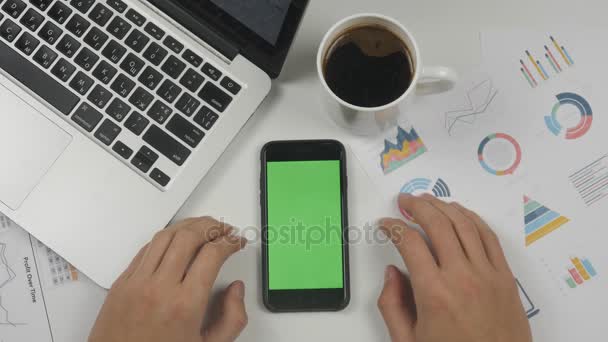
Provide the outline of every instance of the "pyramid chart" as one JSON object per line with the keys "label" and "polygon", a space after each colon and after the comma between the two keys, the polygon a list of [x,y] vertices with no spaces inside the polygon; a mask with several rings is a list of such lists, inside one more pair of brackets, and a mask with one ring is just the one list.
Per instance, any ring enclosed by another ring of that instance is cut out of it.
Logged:
{"label": "pyramid chart", "polygon": [[526,196],[524,196],[525,236],[526,234],[526,247],[554,231],[571,220],[533,200]]}

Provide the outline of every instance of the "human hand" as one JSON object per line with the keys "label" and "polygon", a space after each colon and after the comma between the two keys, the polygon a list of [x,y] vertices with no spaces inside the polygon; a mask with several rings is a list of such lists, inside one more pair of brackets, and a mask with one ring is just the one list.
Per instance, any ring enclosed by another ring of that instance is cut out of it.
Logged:
{"label": "human hand", "polygon": [[244,284],[239,281],[232,283],[224,292],[220,304],[220,315],[214,319],[208,327],[203,327],[203,321],[210,298],[212,288],[221,267],[230,256],[243,248],[247,242],[243,238],[232,235],[233,227],[207,217],[184,220],[156,234],[151,242],[144,246],[125,271],[114,284],[108,295],[89,338],[89,342],[226,342],[235,340],[247,324],[247,317],[244,301]]}
{"label": "human hand", "polygon": [[532,342],[529,324],[520,300],[516,283],[505,257],[497,236],[478,215],[455,203],[448,204],[429,195],[418,197],[402,194],[399,198],[399,207],[409,212],[428,236],[435,252],[435,258],[421,234],[399,219],[383,219],[380,223],[381,228],[394,242],[410,273],[409,277],[403,274],[393,265],[386,268],[384,288],[377,302],[393,341],[408,342],[512,342]]}

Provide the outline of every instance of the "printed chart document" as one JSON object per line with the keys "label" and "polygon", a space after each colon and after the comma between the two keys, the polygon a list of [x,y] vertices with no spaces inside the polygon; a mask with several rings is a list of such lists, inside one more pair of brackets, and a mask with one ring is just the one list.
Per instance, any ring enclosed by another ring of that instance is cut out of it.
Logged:
{"label": "printed chart document", "polygon": [[607,74],[602,57],[608,53],[608,48],[596,43],[603,40],[601,32],[507,30],[482,32],[483,66],[464,75],[451,92],[418,98],[414,105],[404,109],[405,115],[399,126],[375,137],[355,137],[350,142],[351,149],[378,189],[376,196],[383,204],[394,207],[394,214],[416,227],[415,220],[408,212],[399,212],[395,199],[400,192],[415,194],[428,193],[448,201],[455,200],[477,211],[495,230],[500,238],[514,273],[523,305],[532,325],[535,341],[603,340],[608,334],[608,327],[603,323],[608,302],[605,275],[608,271],[608,232],[605,228],[605,213],[608,209],[608,133],[608,97],[605,93]]}
{"label": "printed chart document", "polygon": [[0,213],[0,341],[5,342],[79,342],[86,341],[99,309],[105,297],[105,291],[96,285],[51,250],[42,244]]}

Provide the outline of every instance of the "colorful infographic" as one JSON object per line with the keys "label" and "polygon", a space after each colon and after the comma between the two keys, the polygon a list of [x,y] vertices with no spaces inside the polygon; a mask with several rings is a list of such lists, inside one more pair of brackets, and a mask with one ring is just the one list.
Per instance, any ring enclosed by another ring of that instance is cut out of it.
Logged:
{"label": "colorful infographic", "polygon": [[576,108],[580,116],[580,120],[576,126],[565,129],[565,138],[571,140],[580,138],[586,134],[591,128],[593,120],[593,115],[591,107],[588,101],[580,95],[573,93],[561,93],[556,96],[558,101],[553,107],[551,115],[545,116],[545,122],[549,130],[556,136],[560,136],[564,130],[563,126],[559,121],[557,116],[563,106],[572,106]]}
{"label": "colorful infographic", "polygon": [[[519,59],[520,71],[524,79],[526,80],[530,87],[535,88],[539,86],[540,81],[545,81],[551,78],[551,76],[543,61],[542,57],[538,60],[529,50],[525,50],[525,59]],[[567,67],[574,65],[574,62],[570,55],[564,46],[558,43],[558,42],[553,36],[549,36],[551,48],[544,44],[544,49],[540,54],[544,54],[547,64],[549,64],[555,75],[560,74]],[[561,57],[561,63],[559,57]]]}
{"label": "colorful infographic", "polygon": [[[522,155],[522,151],[518,142],[510,135],[503,133],[496,133],[490,135],[483,139],[478,148],[478,159],[480,164],[484,170],[493,175],[499,176],[512,175],[517,169],[521,163]],[[510,161],[505,162],[498,159],[505,159],[504,156],[493,155],[489,155],[486,153],[486,149],[491,142],[496,140],[501,140],[511,145],[514,153],[509,157]],[[498,164],[506,165],[506,167],[500,167]]]}
{"label": "colorful infographic", "polygon": [[397,128],[396,144],[388,140],[384,140],[384,150],[380,153],[381,167],[384,173],[387,174],[395,170],[428,151],[422,140],[413,127],[408,132],[399,125]]}
{"label": "colorful infographic", "polygon": [[[440,198],[446,198],[451,197],[451,192],[447,184],[444,180],[440,178],[434,182],[430,179],[426,178],[417,178],[408,182],[401,188],[400,192],[415,195],[425,193],[432,193],[435,197]],[[410,214],[403,210],[400,210],[403,216],[410,221],[414,222],[413,218]]]}
{"label": "colorful infographic", "polygon": [[597,275],[597,273],[592,264],[587,258],[572,257],[570,259],[570,263],[567,267],[567,273],[564,277],[565,282],[567,283],[568,287],[573,289],[584,284],[586,282],[590,280]]}
{"label": "colorful infographic", "polygon": [[565,224],[570,220],[536,201],[532,200],[528,196],[524,196],[524,209],[525,231],[525,244],[528,246],[551,233]]}

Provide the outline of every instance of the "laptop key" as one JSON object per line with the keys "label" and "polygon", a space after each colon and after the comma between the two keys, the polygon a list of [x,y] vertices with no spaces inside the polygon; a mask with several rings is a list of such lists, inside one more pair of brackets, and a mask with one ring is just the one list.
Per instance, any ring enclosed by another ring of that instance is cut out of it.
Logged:
{"label": "laptop key", "polygon": [[76,70],[76,67],[69,62],[63,58],[61,58],[54,66],[51,71],[54,75],[64,82],[67,82]]}
{"label": "laptop key", "polygon": [[107,146],[110,146],[118,136],[122,130],[119,126],[114,123],[109,119],[106,119],[100,126],[97,130],[94,135],[96,138]]}
{"label": "laptop key", "polygon": [[150,121],[138,112],[133,112],[129,117],[125,123],[125,127],[134,134],[138,136],[141,135],[148,125],[149,125]]}
{"label": "laptop key", "polygon": [[202,69],[203,73],[205,74],[215,81],[217,81],[221,78],[222,74],[220,71],[209,63],[205,63],[205,64]]}
{"label": "laptop key", "polygon": [[68,34],[65,34],[59,42],[57,46],[57,50],[69,58],[73,57],[77,50],[80,48],[81,44],[74,38]]}
{"label": "laptop key", "polygon": [[89,21],[78,14],[74,14],[71,18],[66,25],[67,30],[74,34],[74,35],[78,37],[82,37],[82,36],[89,27],[91,25]]}
{"label": "laptop key", "polygon": [[154,99],[154,96],[145,90],[141,87],[138,87],[128,101],[132,104],[138,109],[142,111],[144,111],[147,109]]}
{"label": "laptop key", "polygon": [[197,114],[194,118],[194,121],[206,130],[210,130],[214,125],[219,118],[219,116],[206,106],[203,106],[202,108]]}
{"label": "laptop key", "polygon": [[180,115],[176,113],[172,118],[167,124],[167,129],[176,136],[191,147],[196,148],[205,136],[205,133],[192,124],[186,119]]}
{"label": "laptop key", "polygon": [[214,108],[220,112],[224,112],[232,100],[232,97],[213,84],[208,81],[199,93],[198,96],[208,103]]}
{"label": "laptop key", "polygon": [[170,104],[174,102],[182,91],[182,89],[178,86],[169,80],[168,79],[163,82],[163,83],[159,89],[158,89],[157,93],[159,96]]}
{"label": "laptop key", "polygon": [[107,27],[107,31],[114,35],[117,39],[122,40],[130,29],[133,26],[120,17],[115,17]]}
{"label": "laptop key", "polygon": [[33,58],[39,64],[44,68],[46,69],[50,67],[50,65],[54,62],[58,55],[46,45],[43,45],[42,47],[38,49]]}
{"label": "laptop key", "polygon": [[191,151],[157,126],[156,125],[152,125],[143,136],[143,140],[177,165],[182,166],[190,155]]}
{"label": "laptop key", "polygon": [[115,98],[110,104],[106,110],[105,112],[111,117],[117,121],[122,122],[131,110],[130,106],[129,106],[118,98]]}
{"label": "laptop key", "polygon": [[100,85],[96,85],[88,96],[87,99],[94,105],[100,109],[103,109],[108,103],[112,97],[112,93]]}
{"label": "laptop key", "polygon": [[220,83],[220,85],[234,95],[237,95],[240,91],[242,87],[234,81],[228,77],[224,77]]}
{"label": "laptop key", "polygon": [[128,46],[136,52],[141,52],[147,44],[149,42],[150,38],[140,31],[136,29],[129,34],[130,35],[126,38],[125,42],[127,46]]}
{"label": "laptop key", "polygon": [[99,56],[96,53],[85,47],[80,51],[80,52],[75,58],[74,60],[77,65],[81,66],[84,70],[89,71],[90,71],[97,62],[99,60]]}
{"label": "laptop key", "polygon": [[29,54],[30,56],[39,44],[39,40],[32,35],[26,31],[21,36],[14,45],[25,54],[29,56]]}
{"label": "laptop key", "polygon": [[44,16],[36,11],[35,9],[31,8],[26,11],[26,12],[22,18],[21,17],[20,23],[24,25],[27,28],[32,31],[36,31],[41,24],[42,24],[44,20]]}
{"label": "laptop key", "polygon": [[201,103],[201,102],[193,97],[187,93],[184,93],[175,106],[177,110],[181,112],[183,114],[189,117],[192,116]]}
{"label": "laptop key", "polygon": [[85,95],[94,83],[94,81],[89,77],[81,71],[79,71],[69,84],[71,88],[78,92],[79,94],[84,95]]}
{"label": "laptop key", "polygon": [[183,56],[182,56],[184,59],[195,67],[199,67],[202,63],[203,59],[191,50],[187,49],[183,54]]}
{"label": "laptop key", "polygon": [[143,72],[140,76],[138,80],[145,86],[150,90],[154,90],[160,83],[163,79],[163,75],[151,67],[149,65]]}
{"label": "laptop key", "polygon": [[194,70],[193,69],[189,69],[184,75],[180,81],[181,86],[182,85],[192,92],[196,92],[200,87],[203,83],[205,79],[203,76]]}
{"label": "laptop key", "polygon": [[53,1],[54,0],[30,0],[31,5],[32,4],[42,11],[45,11],[48,7]]}
{"label": "laptop key", "polygon": [[159,66],[164,59],[168,54],[168,51],[156,43],[154,42],[150,44],[150,45],[143,54],[143,57],[151,63],[156,66]]}
{"label": "laptop key", "polygon": [[126,48],[116,41],[115,40],[111,40],[102,51],[102,55],[107,58],[112,62],[116,64],[123,57],[127,50]]}
{"label": "laptop key", "polygon": [[145,22],[146,20],[143,16],[143,15],[133,9],[129,9],[125,15],[125,17],[136,25],[141,27]]}
{"label": "laptop key", "polygon": [[167,36],[163,43],[164,45],[174,52],[178,54],[184,49],[184,45],[173,37],[171,36]]}
{"label": "laptop key", "polygon": [[171,180],[170,177],[157,168],[154,168],[150,174],[150,178],[151,178],[156,182],[163,187],[166,187]]}
{"label": "laptop key", "polygon": [[103,60],[98,64],[98,65],[93,72],[93,76],[103,83],[108,84],[115,75],[117,73],[117,69],[110,65],[107,61]]}
{"label": "laptop key", "polygon": [[108,0],[107,3],[109,6],[120,13],[123,13],[127,8],[127,4],[120,0]]}
{"label": "laptop key", "polygon": [[87,103],[82,103],[72,116],[72,120],[88,132],[92,132],[93,130],[99,123],[103,119],[103,115]]}
{"label": "laptop key", "polygon": [[126,71],[125,72],[133,77],[137,76],[145,64],[145,62],[138,57],[132,53],[129,53],[125,58],[121,64],[120,66],[122,70]]}
{"label": "laptop key", "polygon": [[108,39],[109,38],[107,34],[106,34],[98,28],[97,27],[93,27],[87,34],[84,39],[84,42],[94,49],[94,50],[98,51]]}
{"label": "laptop key", "polygon": [[70,3],[71,6],[75,8],[82,13],[86,13],[92,6],[95,2],[95,0],[72,0]]}
{"label": "laptop key", "polygon": [[73,11],[64,3],[60,1],[57,1],[50,9],[48,13],[49,16],[54,20],[60,24],[63,24],[67,19]]}
{"label": "laptop key", "polygon": [[163,103],[160,101],[156,101],[147,113],[148,116],[160,124],[164,124],[169,117],[170,117],[172,113],[172,109],[167,105]]}
{"label": "laptop key", "polygon": [[2,10],[15,19],[18,18],[25,9],[27,7],[26,3],[20,0],[9,0],[2,6]]}
{"label": "laptop key", "polygon": [[0,68],[10,75],[17,81],[21,83],[26,87],[39,96],[64,115],[69,115],[81,99],[61,84],[61,83],[43,71],[5,43],[0,40]]}
{"label": "laptop key", "polygon": [[175,79],[177,79],[181,73],[182,73],[186,66],[185,63],[180,60],[176,57],[174,56],[170,56],[161,68],[161,69],[171,77]]}
{"label": "laptop key", "polygon": [[153,151],[149,147],[143,146],[136,155],[135,155],[130,163],[144,173],[147,173],[156,161],[158,160],[159,156]]}
{"label": "laptop key", "polygon": [[40,31],[38,35],[49,44],[52,45],[56,42],[63,32],[63,30],[48,20],[43,26]]}
{"label": "laptop key", "polygon": [[165,31],[159,28],[158,26],[151,22],[150,22],[145,26],[144,30],[153,37],[158,40],[162,39],[165,35]]}
{"label": "laptop key", "polygon": [[135,82],[130,79],[123,74],[120,74],[111,85],[111,89],[118,93],[121,96],[125,98],[128,96],[135,86]]}
{"label": "laptop key", "polygon": [[97,3],[93,9],[89,14],[88,16],[93,22],[97,23],[101,27],[105,26],[110,19],[113,15],[113,13],[109,8],[104,5],[100,3]]}
{"label": "laptop key", "polygon": [[134,151],[125,144],[119,140],[117,140],[112,149],[115,152],[123,158],[128,159],[132,156],[133,152]]}
{"label": "laptop key", "polygon": [[22,30],[20,26],[11,20],[10,19],[6,19],[0,26],[0,36],[9,42],[13,42],[18,35],[21,31]]}

